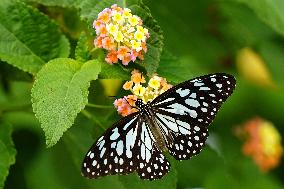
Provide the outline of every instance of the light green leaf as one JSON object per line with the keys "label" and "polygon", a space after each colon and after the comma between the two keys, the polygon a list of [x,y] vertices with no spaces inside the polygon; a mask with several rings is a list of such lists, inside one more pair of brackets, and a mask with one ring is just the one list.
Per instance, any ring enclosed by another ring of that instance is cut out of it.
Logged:
{"label": "light green leaf", "polygon": [[268,25],[280,34],[283,35],[284,35],[284,7],[283,0],[248,0],[250,1],[244,0],[237,0],[247,5],[252,9],[255,11],[255,12],[259,17],[262,20]]}
{"label": "light green leaf", "polygon": [[62,35],[55,23],[51,22],[49,18],[31,7],[21,2],[13,0],[2,0],[0,4],[0,59],[24,71],[34,74],[36,74],[47,61],[57,57],[68,57],[70,48],[69,43],[65,36]]}
{"label": "light green leaf", "polygon": [[16,150],[15,150],[13,142],[11,136],[12,131],[10,125],[5,123],[1,123],[0,126],[0,170],[0,187],[1,189],[4,188],[4,183],[9,173],[9,169],[11,165],[15,163]]}
{"label": "light green leaf", "polygon": [[89,61],[83,64],[71,59],[63,58],[59,58],[50,61],[38,72],[32,91],[32,95],[33,109],[37,118],[38,118],[45,133],[47,146],[50,147],[57,143],[60,138],[67,129],[71,127],[78,113],[84,108],[88,101],[88,89],[91,80],[96,80],[101,69],[99,63],[95,60]]}

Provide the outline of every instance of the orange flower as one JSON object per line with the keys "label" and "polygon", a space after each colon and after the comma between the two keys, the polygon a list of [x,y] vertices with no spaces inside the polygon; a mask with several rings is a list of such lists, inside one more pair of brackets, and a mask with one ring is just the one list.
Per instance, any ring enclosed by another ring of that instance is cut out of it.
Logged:
{"label": "orange flower", "polygon": [[245,125],[237,130],[239,135],[244,135],[247,137],[246,141],[243,146],[242,150],[245,155],[252,157],[261,170],[265,172],[270,170],[278,166],[280,161],[283,154],[283,148],[281,145],[281,137],[279,133],[273,125],[273,124],[260,118],[255,118],[245,123]]}
{"label": "orange flower", "polygon": [[108,12],[101,12],[98,17],[98,20],[104,22],[102,23],[106,23],[110,21],[110,16]]}
{"label": "orange flower", "polygon": [[137,96],[133,95],[128,95],[126,98],[128,102],[131,106],[135,106],[135,104],[137,100]]}
{"label": "orange flower", "polygon": [[100,33],[101,37],[105,37],[107,34],[107,30],[105,26],[101,26],[99,30],[100,30]]}
{"label": "orange flower", "polygon": [[124,57],[125,56],[129,53],[127,52],[130,52],[130,49],[129,48],[124,46],[120,46],[118,52],[117,50],[118,56],[118,58],[122,60]]}
{"label": "orange flower", "polygon": [[[167,80],[157,75],[155,75],[149,80],[147,88],[140,84],[147,82],[143,76],[139,71],[140,70],[134,70],[130,73],[132,74],[131,79],[131,81],[127,81],[123,86],[124,90],[129,90],[131,91],[133,95],[124,96],[124,98],[119,99],[115,100],[114,104],[117,109],[118,113],[122,115],[122,116],[126,116],[134,112],[138,111],[135,105],[136,102],[138,98],[142,100],[145,103],[151,101],[159,95],[166,91],[167,90],[172,86],[165,81]],[[133,86],[134,82],[136,84]]]}
{"label": "orange flower", "polygon": [[132,81],[128,81],[124,83],[126,84],[123,85],[123,89],[126,90],[130,90],[132,88],[133,84],[133,82]]}
{"label": "orange flower", "polygon": [[142,45],[142,48],[146,54],[147,50],[147,46],[145,42],[144,42],[140,45]]}
{"label": "orange flower", "polygon": [[116,108],[120,107],[125,103],[123,101],[125,100],[121,98],[122,99],[117,99],[115,100],[114,105]]}
{"label": "orange flower", "polygon": [[113,44],[113,40],[111,38],[107,37],[105,37],[102,41],[103,48],[110,50],[114,50],[115,46]]}
{"label": "orange flower", "polygon": [[133,73],[131,77],[131,80],[136,84],[145,83],[146,82],[144,77],[141,73],[137,72],[135,73]]}
{"label": "orange flower", "polygon": [[[121,61],[123,65],[128,65],[131,61],[133,62],[137,60],[137,58],[143,60],[144,58],[143,53],[147,51],[146,41],[149,37],[148,29],[142,26],[142,22],[141,18],[136,15],[132,14],[130,9],[118,7],[116,4],[111,6],[111,8],[106,8],[98,14],[97,20],[93,21],[93,28],[96,30],[97,38],[96,42],[94,43],[96,47],[103,48],[109,51],[117,51],[117,58]],[[109,64],[110,63],[114,62],[115,58],[105,57]]]}
{"label": "orange flower", "polygon": [[102,48],[103,46],[102,41],[103,37],[99,37],[95,39],[94,42],[95,46],[99,48]]}
{"label": "orange flower", "polygon": [[122,8],[117,6],[117,4],[115,4],[111,6],[112,9],[117,11],[118,12],[122,12],[124,10]]}
{"label": "orange flower", "polygon": [[119,112],[121,115],[125,117],[126,116],[130,114],[131,114],[131,107],[128,105],[124,105],[126,106],[123,106]]}
{"label": "orange flower", "polygon": [[123,56],[122,60],[122,64],[125,65],[127,65],[131,60],[131,56],[128,52],[127,54]]}
{"label": "orange flower", "polygon": [[106,62],[110,64],[117,63],[118,62],[117,53],[116,51],[110,51],[107,55],[106,59],[105,57]]}
{"label": "orange flower", "polygon": [[93,28],[96,28],[94,29],[99,30],[101,26],[105,25],[99,20],[95,20],[93,24]]}

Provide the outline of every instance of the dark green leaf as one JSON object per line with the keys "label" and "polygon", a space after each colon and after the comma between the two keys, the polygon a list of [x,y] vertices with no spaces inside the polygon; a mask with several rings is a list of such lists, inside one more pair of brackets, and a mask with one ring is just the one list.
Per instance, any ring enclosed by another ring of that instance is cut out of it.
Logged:
{"label": "dark green leaf", "polygon": [[283,9],[284,11],[284,5],[282,0],[249,0],[251,1],[243,0],[237,0],[247,5],[252,9],[255,11],[255,12],[259,17],[261,19],[268,25],[276,31],[283,36],[284,36],[284,14]]}
{"label": "dark green leaf", "polygon": [[50,60],[57,57],[67,57],[69,54],[69,43],[65,36],[61,34],[57,26],[45,16],[33,8],[21,2],[13,0],[2,0],[0,6],[0,59],[24,71],[34,74],[36,74],[45,63]]}
{"label": "dark green leaf", "polygon": [[14,164],[15,162],[16,151],[11,137],[12,132],[10,124],[2,123],[0,125],[0,163],[0,187],[1,189],[4,188],[4,184],[5,180],[9,173],[9,170],[10,166]]}

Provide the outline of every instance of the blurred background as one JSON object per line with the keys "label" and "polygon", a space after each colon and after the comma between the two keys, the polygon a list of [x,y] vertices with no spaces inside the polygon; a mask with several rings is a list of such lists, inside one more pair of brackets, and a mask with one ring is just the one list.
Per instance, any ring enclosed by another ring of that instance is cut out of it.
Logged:
{"label": "blurred background", "polygon": [[[0,92],[0,113],[1,119],[11,124],[14,129],[12,135],[17,153],[15,164],[11,166],[9,175],[6,181],[5,188],[37,189],[82,188],[108,188],[112,187],[126,189],[131,187],[142,188],[176,188],[180,189],[201,188],[234,188],[279,189],[284,188],[284,166],[282,162],[283,148],[281,139],[284,133],[284,11],[284,2],[280,0],[267,1],[263,0],[201,0],[157,1],[145,0],[144,3],[148,6],[164,32],[164,50],[161,62],[166,61],[168,56],[174,57],[176,61],[185,71],[181,73],[171,73],[171,67],[166,71],[173,77],[191,78],[209,73],[222,72],[233,74],[237,79],[237,86],[234,93],[223,106],[209,130],[210,134],[208,144],[200,154],[187,161],[178,162],[171,158],[173,166],[171,173],[167,175],[164,181],[155,181],[151,183],[137,179],[135,175],[125,176],[111,176],[96,180],[88,180],[80,176],[80,166],[84,156],[89,147],[101,133],[119,118],[114,108],[104,109],[96,109],[89,107],[77,117],[75,125],[65,134],[58,144],[51,148],[46,149],[44,134],[32,111],[30,96],[30,92],[32,85],[32,77],[6,64],[0,64],[1,83]],[[79,37],[78,31],[81,26],[75,10],[71,8],[49,7],[42,5],[32,4],[60,24],[64,23],[65,28],[61,28],[71,42],[74,47]],[[95,104],[112,105],[114,99],[107,97],[111,95],[120,96],[124,94],[121,89],[122,81],[113,81],[105,80],[92,82],[90,90],[89,101]],[[163,77],[164,72],[157,72]],[[105,91],[97,94],[96,91]]]}

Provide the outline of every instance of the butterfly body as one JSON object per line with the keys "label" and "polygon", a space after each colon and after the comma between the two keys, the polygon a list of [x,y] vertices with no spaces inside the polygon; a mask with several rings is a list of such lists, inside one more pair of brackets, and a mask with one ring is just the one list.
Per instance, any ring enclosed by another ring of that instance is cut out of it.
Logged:
{"label": "butterfly body", "polygon": [[82,169],[82,174],[89,178],[96,178],[101,176],[117,174],[127,174],[136,171],[141,178],[150,180],[162,178],[170,170],[170,164],[163,154],[164,151],[168,151],[176,160],[186,160],[199,153],[204,145],[208,135],[208,126],[213,120],[222,103],[230,96],[234,89],[236,81],[232,75],[221,74],[212,74],[199,77],[192,80],[186,81],[173,87],[157,97],[152,101],[145,104],[139,98],[136,103],[138,111],[123,118],[107,130],[95,143],[88,152],[83,162]]}

